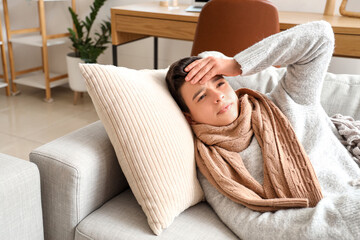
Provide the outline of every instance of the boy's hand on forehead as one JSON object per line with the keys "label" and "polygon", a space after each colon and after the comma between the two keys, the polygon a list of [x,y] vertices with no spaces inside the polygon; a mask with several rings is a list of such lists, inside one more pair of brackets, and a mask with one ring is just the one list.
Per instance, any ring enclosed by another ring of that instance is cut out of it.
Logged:
{"label": "boy's hand on forehead", "polygon": [[242,73],[240,65],[233,59],[226,59],[211,57],[200,59],[193,62],[186,67],[184,71],[189,72],[184,80],[189,81],[193,84],[198,83],[203,84],[208,81],[214,77],[218,75],[231,76],[236,76]]}

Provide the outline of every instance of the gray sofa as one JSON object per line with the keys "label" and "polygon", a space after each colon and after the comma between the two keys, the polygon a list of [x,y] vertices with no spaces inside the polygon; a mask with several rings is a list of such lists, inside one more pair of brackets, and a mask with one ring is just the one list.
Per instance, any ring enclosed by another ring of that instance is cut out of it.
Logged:
{"label": "gray sofa", "polygon": [[[45,240],[77,240],[94,239],[98,240],[113,239],[197,239],[238,239],[221,221],[206,202],[202,202],[186,210],[177,217],[171,226],[159,236],[155,236],[148,226],[145,216],[130,190],[116,158],[115,153],[101,122],[96,122],[81,129],[55,140],[36,149],[30,155],[30,160],[36,164],[40,170],[44,226]],[[336,75],[328,74],[323,88],[322,103],[328,114],[340,113],[360,119],[360,76]],[[229,79],[234,88],[245,86],[264,92],[270,91],[284,73],[283,69],[270,68],[266,71],[252,76],[239,79]]]}
{"label": "gray sofa", "polygon": [[28,161],[0,153],[0,239],[7,240],[44,240],[42,210],[41,205],[40,178],[39,171],[36,165]]}

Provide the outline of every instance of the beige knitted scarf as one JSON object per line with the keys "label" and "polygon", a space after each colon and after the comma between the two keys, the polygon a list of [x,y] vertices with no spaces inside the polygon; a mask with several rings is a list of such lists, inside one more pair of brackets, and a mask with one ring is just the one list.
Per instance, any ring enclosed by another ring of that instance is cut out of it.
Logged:
{"label": "beige knitted scarf", "polygon": [[[214,187],[223,194],[232,200],[256,211],[275,211],[281,209],[301,207],[314,207],[322,198],[321,188],[310,161],[288,120],[273,102],[260,93],[244,88],[237,91],[240,103],[240,113],[238,118],[230,125],[218,127],[205,124],[199,124],[191,125],[195,134],[196,158],[197,165],[200,171]],[[248,147],[254,134],[262,150],[262,155],[264,163],[264,181],[262,185],[251,176],[244,164],[239,153]]]}

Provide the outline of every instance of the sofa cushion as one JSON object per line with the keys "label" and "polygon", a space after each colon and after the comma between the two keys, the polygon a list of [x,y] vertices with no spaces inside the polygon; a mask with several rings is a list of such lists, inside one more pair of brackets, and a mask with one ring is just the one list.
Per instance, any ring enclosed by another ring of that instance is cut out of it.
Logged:
{"label": "sofa cushion", "polygon": [[75,236],[75,240],[86,240],[95,239],[99,240],[116,239],[139,240],[155,239],[160,240],[164,239],[169,240],[173,240],[184,239],[188,240],[213,239],[238,239],[220,220],[207,203],[202,202],[188,209],[178,216],[171,225],[159,236],[155,237],[146,222],[146,218],[136,200],[129,189],[108,202],[103,206],[85,218],[77,227]]}
{"label": "sofa cushion", "polygon": [[197,203],[203,199],[203,193],[197,178],[196,173],[192,132],[185,118],[170,94],[166,86],[165,79],[166,69],[160,70],[134,70],[120,67],[91,64],[81,65],[81,69],[86,81],[89,93],[99,116],[114,147],[118,160],[132,191],[147,217],[149,225],[155,234],[160,234],[162,230],[168,227],[176,216],[189,207]]}
{"label": "sofa cushion", "polygon": [[345,116],[352,116],[355,120],[360,120],[360,75],[341,74],[337,74],[327,73],[325,79],[322,91],[321,99],[321,103],[323,107],[329,116],[339,113]]}

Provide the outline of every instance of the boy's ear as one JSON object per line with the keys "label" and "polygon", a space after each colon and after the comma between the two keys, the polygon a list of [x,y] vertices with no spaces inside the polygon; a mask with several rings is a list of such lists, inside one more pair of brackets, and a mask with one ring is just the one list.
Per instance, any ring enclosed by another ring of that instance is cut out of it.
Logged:
{"label": "boy's ear", "polygon": [[189,124],[192,125],[196,123],[192,118],[190,113],[184,112],[183,113],[184,115]]}

